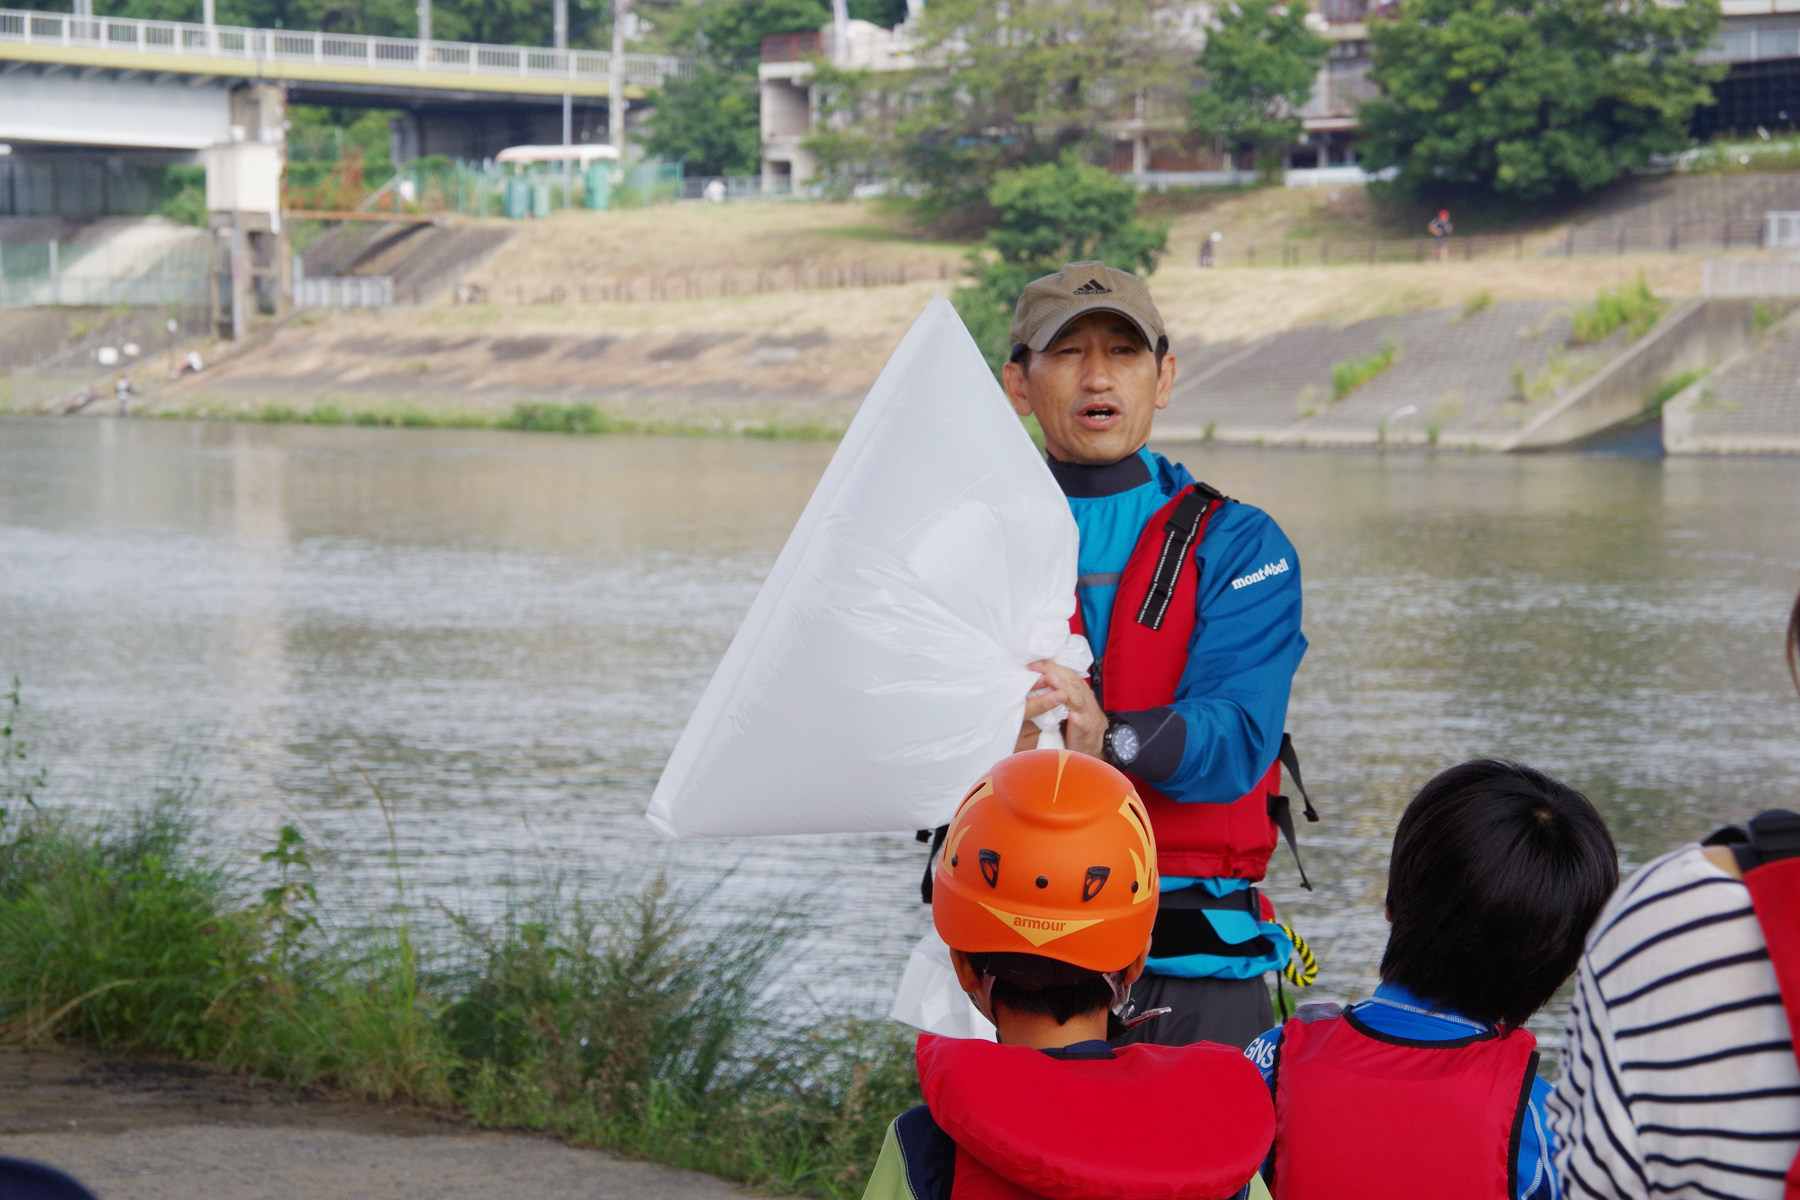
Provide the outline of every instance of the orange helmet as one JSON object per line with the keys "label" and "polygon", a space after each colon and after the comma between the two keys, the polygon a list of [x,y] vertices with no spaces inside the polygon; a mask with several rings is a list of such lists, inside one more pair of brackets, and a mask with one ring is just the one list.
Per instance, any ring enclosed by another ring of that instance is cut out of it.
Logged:
{"label": "orange helmet", "polygon": [[933,918],[938,933],[949,947],[968,953],[1013,952],[1041,955],[1101,973],[1127,968],[1147,946],[1157,910],[1158,886],[1155,847],[1147,813],[1127,777],[1100,759],[1070,751],[1045,749],[1018,753],[1002,760],[967,794],[949,826],[933,881]]}

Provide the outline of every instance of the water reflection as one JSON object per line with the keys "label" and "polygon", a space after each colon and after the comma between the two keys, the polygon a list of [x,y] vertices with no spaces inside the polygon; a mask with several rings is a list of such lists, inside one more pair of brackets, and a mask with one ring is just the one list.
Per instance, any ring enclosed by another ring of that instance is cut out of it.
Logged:
{"label": "water reflection", "polygon": [[[506,885],[558,875],[608,888],[664,869],[717,887],[716,910],[755,909],[773,895],[813,894],[823,927],[800,965],[796,1004],[878,1011],[927,915],[915,901],[921,852],[906,834],[665,845],[640,820],[660,764],[833,448],[822,444],[94,421],[0,422],[0,669],[23,676],[56,797],[93,804],[142,794],[147,781],[192,764],[208,776],[220,837],[262,836],[293,819],[334,850],[342,886],[385,895],[387,834],[361,768],[395,808],[400,855],[417,891],[460,907],[502,904]],[[1189,446],[1175,449],[1199,476],[1274,513],[1296,540],[1304,564],[1311,649],[1298,681],[1290,721],[1325,822],[1301,831],[1317,893],[1299,892],[1291,863],[1276,862],[1272,893],[1321,953],[1323,994],[1366,995],[1385,930],[1380,911],[1389,833],[1406,798],[1433,770],[1474,754],[1514,755],[1562,775],[1601,803],[1629,863],[1793,795],[1800,730],[1779,655],[1779,624],[1796,584],[1798,475],[1790,462],[1303,452]]]}

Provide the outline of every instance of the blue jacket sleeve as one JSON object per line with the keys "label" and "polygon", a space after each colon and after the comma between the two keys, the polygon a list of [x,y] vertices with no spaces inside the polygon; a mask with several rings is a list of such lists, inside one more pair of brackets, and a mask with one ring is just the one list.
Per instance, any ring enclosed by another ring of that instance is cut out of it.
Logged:
{"label": "blue jacket sleeve", "polygon": [[1308,646],[1301,631],[1302,603],[1300,564],[1293,545],[1272,518],[1256,507],[1234,502],[1217,511],[1195,553],[1201,562],[1197,620],[1185,668],[1172,705],[1142,714],[1124,714],[1147,744],[1140,774],[1173,799],[1184,802],[1231,803],[1249,791],[1276,758],[1281,742],[1293,676]]}

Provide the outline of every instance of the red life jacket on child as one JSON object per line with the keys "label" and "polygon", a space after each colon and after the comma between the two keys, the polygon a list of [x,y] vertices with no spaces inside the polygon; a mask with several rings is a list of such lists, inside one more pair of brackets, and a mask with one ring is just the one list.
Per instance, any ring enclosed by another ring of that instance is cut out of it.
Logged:
{"label": "red life jacket on child", "polygon": [[[1148,520],[1118,582],[1104,653],[1092,672],[1101,705],[1111,712],[1134,712],[1170,705],[1186,668],[1196,621],[1200,570],[1194,553],[1214,513],[1226,502],[1224,496],[1202,483],[1183,488]],[[1281,793],[1280,761],[1276,759],[1249,793],[1230,803],[1178,803],[1135,775],[1130,776],[1151,817],[1162,874],[1261,880],[1281,832],[1276,819],[1287,812]],[[1072,632],[1085,634],[1079,602],[1071,619]]]}
{"label": "red life jacket on child", "polygon": [[1128,1044],[1105,1057],[1059,1059],[1034,1049],[922,1033],[916,1050],[921,1089],[934,1121],[957,1145],[950,1200],[1222,1200],[1241,1189],[1265,1158],[1274,1130],[1272,1104],[1258,1070],[1234,1048],[1207,1043],[1178,1047]]}
{"label": "red life jacket on child", "polygon": [[[1755,912],[1762,929],[1790,1029],[1800,1035],[1800,815],[1778,810],[1761,814],[1749,823],[1749,835],[1733,847]],[[1796,1156],[1785,1177],[1785,1200],[1800,1200],[1800,1155]]]}
{"label": "red life jacket on child", "polygon": [[1423,1043],[1377,1034],[1346,1009],[1331,1016],[1336,1005],[1309,1005],[1284,1025],[1276,1078],[1275,1200],[1509,1200],[1516,1195],[1516,1155],[1538,1062],[1533,1034],[1523,1028],[1440,1043]]}

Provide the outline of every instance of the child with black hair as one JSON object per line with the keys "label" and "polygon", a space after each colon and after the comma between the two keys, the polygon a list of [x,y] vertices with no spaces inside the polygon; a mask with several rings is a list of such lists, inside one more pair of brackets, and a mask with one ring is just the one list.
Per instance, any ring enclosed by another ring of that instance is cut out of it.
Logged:
{"label": "child with black hair", "polygon": [[1477,760],[1444,771],[1427,783],[1410,804],[1396,828],[1389,869],[1386,911],[1392,927],[1373,998],[1346,1008],[1333,1004],[1304,1004],[1285,1025],[1258,1038],[1245,1050],[1270,1086],[1276,1105],[1276,1141],[1266,1170],[1275,1200],[1411,1200],[1555,1200],[1561,1193],[1554,1175],[1554,1145],[1543,1110],[1551,1086],[1537,1076],[1536,1039],[1522,1026],[1574,971],[1588,930],[1618,883],[1616,852],[1603,820],[1584,796],[1540,771],[1507,761]]}

